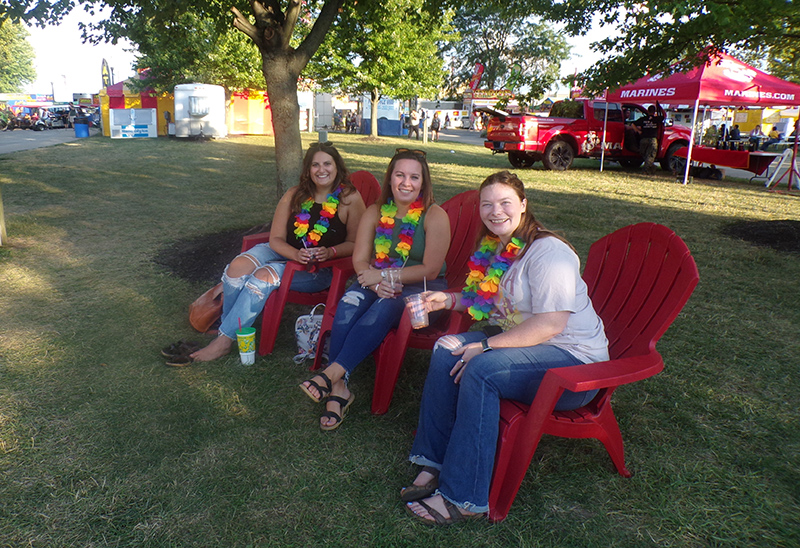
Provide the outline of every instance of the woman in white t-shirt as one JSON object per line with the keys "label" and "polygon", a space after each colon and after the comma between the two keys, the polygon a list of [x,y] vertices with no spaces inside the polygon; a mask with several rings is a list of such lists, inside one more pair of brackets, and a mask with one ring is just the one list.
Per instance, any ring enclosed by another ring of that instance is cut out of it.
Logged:
{"label": "woman in white t-shirt", "polygon": [[[461,294],[433,292],[426,299],[430,310],[451,309],[466,310],[477,320],[488,320],[494,330],[476,331],[442,337],[435,346],[423,393],[418,427],[409,460],[423,467],[412,485],[401,490],[401,498],[415,517],[427,522],[445,524],[471,517],[481,517],[488,509],[488,498],[497,442],[500,399],[511,399],[530,404],[547,369],[608,360],[608,351],[602,321],[595,312],[580,274],[579,258],[567,240],[544,228],[527,208],[524,185],[517,176],[505,170],[489,177],[480,186],[480,215],[484,225],[479,236],[479,247],[470,260],[471,271]],[[564,392],[555,409],[575,409],[591,401],[595,391],[582,393]]]}

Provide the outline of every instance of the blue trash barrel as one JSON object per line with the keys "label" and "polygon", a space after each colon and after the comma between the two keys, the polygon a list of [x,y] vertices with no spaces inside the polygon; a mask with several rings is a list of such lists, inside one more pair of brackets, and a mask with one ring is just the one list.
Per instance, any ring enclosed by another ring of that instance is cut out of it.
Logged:
{"label": "blue trash barrel", "polygon": [[74,127],[75,135],[78,138],[85,138],[89,137],[89,121],[87,117],[83,116],[76,116],[73,123]]}

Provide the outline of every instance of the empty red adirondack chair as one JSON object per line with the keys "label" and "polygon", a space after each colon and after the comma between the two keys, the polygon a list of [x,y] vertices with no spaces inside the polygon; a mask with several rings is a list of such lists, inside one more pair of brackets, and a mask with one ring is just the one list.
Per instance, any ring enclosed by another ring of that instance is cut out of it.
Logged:
{"label": "empty red adirondack chair", "polygon": [[[273,351],[278,329],[283,312],[287,302],[308,305],[315,305],[326,301],[329,290],[313,293],[296,292],[289,289],[295,272],[305,269],[305,265],[289,260],[283,273],[279,288],[271,294],[265,304],[265,311],[262,315],[262,321],[258,352],[260,356],[269,354]],[[379,197],[381,189],[377,180],[369,171],[356,171],[350,175],[351,181],[359,192],[368,207]],[[269,232],[264,232],[243,237],[242,253],[257,244],[269,241]],[[319,263],[318,268],[333,267],[337,265],[352,265],[351,257],[345,257]]]}
{"label": "empty red adirondack chair", "polygon": [[[595,309],[603,320],[611,357],[609,361],[555,369],[547,372],[530,407],[510,400],[502,400],[498,447],[489,500],[491,521],[500,521],[506,517],[543,434],[572,438],[596,438],[604,444],[618,472],[627,478],[632,475],[625,466],[622,437],[611,406],[610,396],[617,387],[653,376],[664,368],[663,360],[655,348],[657,342],[684,306],[699,281],[696,265],[685,243],[667,227],[651,223],[642,223],[622,228],[600,239],[591,246],[583,274]],[[588,405],[573,411],[562,412],[554,411],[555,404],[565,389],[573,391],[600,390]]]}

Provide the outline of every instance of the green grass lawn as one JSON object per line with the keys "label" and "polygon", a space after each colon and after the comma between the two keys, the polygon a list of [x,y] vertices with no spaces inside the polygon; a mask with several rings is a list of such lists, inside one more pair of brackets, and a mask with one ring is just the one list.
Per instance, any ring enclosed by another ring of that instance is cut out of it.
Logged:
{"label": "green grass lawn", "polygon": [[[310,373],[294,363],[293,318],[307,309],[293,306],[284,317],[275,353],[242,367],[237,356],[181,369],[166,368],[158,350],[181,337],[207,340],[188,326],[187,305],[208,286],[185,281],[157,266],[152,258],[176,240],[269,222],[275,204],[273,140],[257,136],[214,141],[84,139],[66,145],[0,156],[0,180],[9,240],[0,255],[0,547],[324,546],[427,547],[687,547],[800,546],[800,430],[798,423],[800,332],[800,257],[723,236],[722,227],[743,220],[800,219],[798,197],[765,192],[761,183],[699,181],[683,187],[664,173],[651,178],[612,167],[600,174],[595,161],[581,161],[569,172],[557,173],[535,168],[522,172],[532,207],[547,227],[563,231],[584,258],[592,241],[631,222],[650,221],[668,225],[688,243],[702,278],[687,306],[659,344],[667,366],[661,375],[616,391],[615,406],[633,479],[617,476],[603,446],[595,440],[543,439],[507,520],[500,524],[472,523],[439,530],[415,523],[404,513],[398,490],[413,477],[406,457],[411,444],[429,352],[409,350],[390,412],[377,418],[368,412],[374,378],[371,358],[353,376],[354,405],[341,428],[327,434],[317,428],[320,409],[296,388]],[[438,202],[476,186],[490,173],[507,167],[507,160],[479,147],[441,142],[427,145]],[[330,134],[352,170],[367,169],[380,178],[395,148],[408,140]]]}

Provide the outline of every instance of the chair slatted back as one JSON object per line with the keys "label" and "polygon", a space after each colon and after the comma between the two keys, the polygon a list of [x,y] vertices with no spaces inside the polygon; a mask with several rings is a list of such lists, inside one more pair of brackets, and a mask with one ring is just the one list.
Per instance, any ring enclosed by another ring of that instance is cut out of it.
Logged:
{"label": "chair slatted back", "polygon": [[380,184],[372,173],[368,171],[361,170],[351,173],[350,178],[351,182],[360,193],[365,204],[368,207],[374,203],[379,198],[381,191]]}
{"label": "chair slatted back", "polygon": [[591,246],[584,271],[583,277],[587,284],[594,308],[603,320],[611,358],[616,359],[630,355],[643,354],[651,350],[684,306],[699,280],[696,264],[683,240],[667,227],[652,223],[640,223],[622,228],[600,239]]}
{"label": "chair slatted back", "polygon": [[475,248],[477,234],[482,223],[479,214],[479,190],[471,190],[460,193],[443,203],[441,207],[447,212],[450,221],[451,237],[450,247],[446,256],[447,273],[446,277],[449,288],[463,286],[467,273],[467,263]]}

